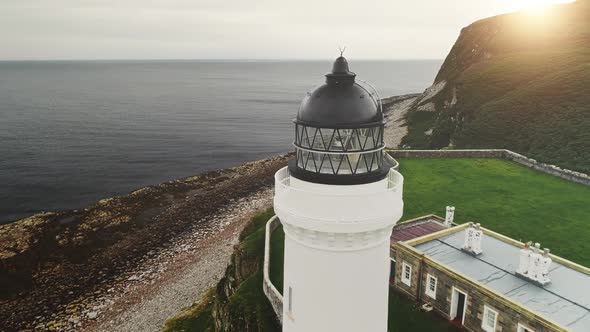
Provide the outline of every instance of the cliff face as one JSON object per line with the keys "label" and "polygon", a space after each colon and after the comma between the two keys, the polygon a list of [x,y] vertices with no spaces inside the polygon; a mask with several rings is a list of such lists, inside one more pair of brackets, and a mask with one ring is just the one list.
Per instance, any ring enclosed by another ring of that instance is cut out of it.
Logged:
{"label": "cliff face", "polygon": [[262,272],[264,252],[264,240],[265,224],[275,212],[270,209],[265,212],[255,216],[240,234],[240,243],[235,246],[233,255],[224,275],[212,292],[199,303],[167,321],[164,328],[165,332],[178,331],[205,331],[244,332],[280,332],[280,326],[268,301],[262,291]]}
{"label": "cliff face", "polygon": [[585,172],[590,172],[590,13],[590,0],[580,0],[575,3],[554,6],[541,13],[522,12],[493,17],[476,22],[462,30],[459,37],[442,66],[433,85],[422,94],[407,115],[409,133],[401,143],[407,148],[507,148],[542,161]]}
{"label": "cliff face", "polygon": [[276,322],[272,316],[264,317],[257,317],[261,313],[273,313],[265,298],[260,298],[261,292],[264,243],[264,226],[267,220],[272,216],[272,212],[267,212],[255,218],[246,230],[241,234],[242,242],[236,247],[226,271],[225,275],[219,282],[216,288],[216,295],[212,311],[215,331],[239,332],[277,331]]}

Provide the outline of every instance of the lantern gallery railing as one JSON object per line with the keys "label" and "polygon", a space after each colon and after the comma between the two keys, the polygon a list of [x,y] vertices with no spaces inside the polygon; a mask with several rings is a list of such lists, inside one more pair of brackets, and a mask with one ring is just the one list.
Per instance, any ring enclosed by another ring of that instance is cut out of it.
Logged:
{"label": "lantern gallery railing", "polygon": [[326,174],[361,174],[378,170],[383,163],[383,150],[385,146],[383,140],[383,125],[362,128],[342,129],[321,128],[308,126],[296,123],[295,127],[296,131],[294,145],[297,151],[296,156],[297,166],[308,171]]}

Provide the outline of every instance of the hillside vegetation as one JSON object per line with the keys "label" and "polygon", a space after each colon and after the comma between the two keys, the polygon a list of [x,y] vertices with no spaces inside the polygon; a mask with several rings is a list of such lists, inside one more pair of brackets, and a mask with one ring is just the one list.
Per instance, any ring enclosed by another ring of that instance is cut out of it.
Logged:
{"label": "hillside vegetation", "polygon": [[239,236],[240,242],[234,249],[234,253],[223,277],[214,289],[210,290],[206,296],[174,317],[167,320],[162,330],[166,332],[198,331],[209,332],[219,331],[230,332],[271,332],[280,331],[279,325],[274,316],[274,312],[262,290],[265,229],[266,221],[275,214],[271,208],[256,215],[246,226]]}
{"label": "hillside vegetation", "polygon": [[459,37],[442,66],[432,86],[416,102],[406,117],[410,132],[402,141],[402,147],[416,149],[435,148],[507,148],[544,162],[583,172],[590,172],[590,0],[579,0],[575,3],[556,5],[541,13],[522,12],[498,16],[478,21],[463,29]]}

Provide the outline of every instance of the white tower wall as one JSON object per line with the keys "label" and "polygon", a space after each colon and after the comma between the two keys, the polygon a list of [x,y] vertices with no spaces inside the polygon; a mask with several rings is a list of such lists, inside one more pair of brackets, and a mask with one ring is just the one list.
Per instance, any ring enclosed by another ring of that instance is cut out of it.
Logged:
{"label": "white tower wall", "polygon": [[403,209],[402,193],[403,178],[398,172],[391,170],[387,178],[373,183],[347,186],[318,184],[302,181],[290,176],[285,168],[275,174],[275,211],[283,224],[285,233],[285,252],[283,306],[283,332],[337,331],[342,332],[386,332],[388,315],[388,283],[390,266],[389,251],[391,230],[401,217]]}

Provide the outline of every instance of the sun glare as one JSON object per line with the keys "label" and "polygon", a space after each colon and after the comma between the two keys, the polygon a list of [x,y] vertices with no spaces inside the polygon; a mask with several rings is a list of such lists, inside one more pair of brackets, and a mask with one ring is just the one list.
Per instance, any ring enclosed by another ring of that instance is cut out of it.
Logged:
{"label": "sun glare", "polygon": [[515,0],[511,5],[511,10],[514,11],[525,10],[529,11],[542,12],[546,10],[549,6],[562,3],[570,3],[576,0]]}

